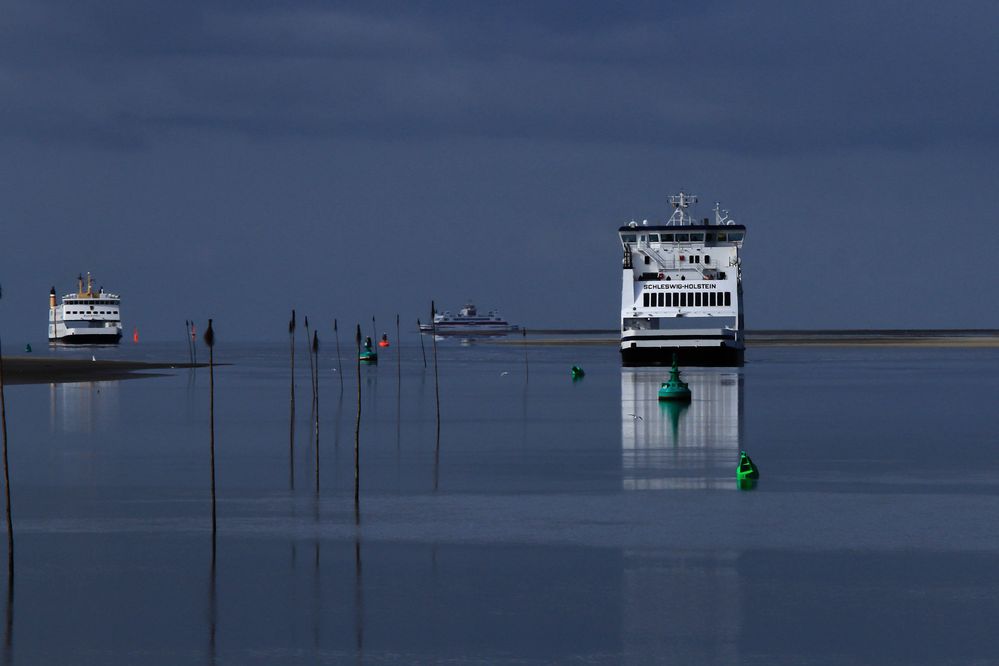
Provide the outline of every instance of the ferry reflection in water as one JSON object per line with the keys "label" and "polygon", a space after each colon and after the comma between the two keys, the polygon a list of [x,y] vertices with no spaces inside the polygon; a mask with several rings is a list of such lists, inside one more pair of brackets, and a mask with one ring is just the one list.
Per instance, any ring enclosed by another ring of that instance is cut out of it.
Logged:
{"label": "ferry reflection in water", "polygon": [[50,396],[50,432],[91,433],[116,423],[119,418],[119,381],[114,381],[94,382],[54,383],[49,384]]}
{"label": "ferry reflection in water", "polygon": [[[692,393],[691,403],[658,402],[658,389],[668,376],[668,369],[635,368],[621,370],[622,445],[622,480],[624,490],[736,489],[735,468],[738,463],[743,424],[742,402],[743,378],[738,370],[722,368],[684,368],[681,372]],[[740,552],[727,549],[689,549],[681,548],[631,548],[623,550],[622,594],[622,638],[626,663],[645,663],[649,654],[663,663],[738,663],[742,636],[742,582],[739,572]]]}
{"label": "ferry reflection in water", "polygon": [[622,369],[621,382],[622,435],[622,477],[624,490],[686,489],[707,488],[736,489],[734,471],[739,459],[743,425],[742,401],[743,377],[739,370],[718,368],[682,368],[682,379],[688,383],[692,393],[690,404],[658,400],[658,390],[668,373],[664,368]]}

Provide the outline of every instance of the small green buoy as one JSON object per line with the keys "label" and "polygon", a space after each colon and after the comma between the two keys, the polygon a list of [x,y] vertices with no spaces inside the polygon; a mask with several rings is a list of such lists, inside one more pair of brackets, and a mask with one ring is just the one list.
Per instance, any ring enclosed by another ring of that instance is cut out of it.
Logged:
{"label": "small green buoy", "polygon": [[740,458],[736,473],[737,480],[741,482],[749,480],[757,480],[759,477],[759,470],[755,464],[745,451],[740,451]]}
{"label": "small green buoy", "polygon": [[378,356],[377,352],[373,350],[371,338],[367,337],[364,344],[364,349],[359,354],[359,361],[366,363],[377,364],[378,360]]}
{"label": "small green buoy", "polygon": [[671,400],[676,401],[691,401],[691,393],[687,383],[680,380],[680,372],[678,368],[676,354],[674,353],[673,358],[673,362],[668,381],[663,382],[658,392],[658,399],[661,401]]}
{"label": "small green buoy", "polygon": [[29,343],[25,345],[25,351],[26,353],[30,353],[32,352],[32,348],[30,344],[31,343]]}
{"label": "small green buoy", "polygon": [[584,370],[578,365],[574,365],[570,370],[570,375],[573,380],[579,379],[585,376]]}

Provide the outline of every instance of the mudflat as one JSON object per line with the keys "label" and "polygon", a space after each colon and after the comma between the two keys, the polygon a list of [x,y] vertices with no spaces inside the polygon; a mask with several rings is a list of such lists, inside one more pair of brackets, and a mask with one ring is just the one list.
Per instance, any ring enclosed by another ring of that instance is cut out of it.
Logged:
{"label": "mudflat", "polygon": [[144,361],[71,359],[44,357],[9,356],[3,358],[4,382],[12,384],[121,379],[146,376],[143,371],[200,367],[207,367],[205,363],[195,364],[187,362],[154,362]]}

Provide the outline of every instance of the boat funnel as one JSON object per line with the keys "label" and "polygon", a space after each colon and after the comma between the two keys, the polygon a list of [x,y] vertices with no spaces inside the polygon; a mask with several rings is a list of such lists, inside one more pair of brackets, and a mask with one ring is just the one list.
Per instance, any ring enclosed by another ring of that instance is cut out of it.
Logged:
{"label": "boat funnel", "polygon": [[50,309],[54,309],[56,306],[56,292],[54,286],[50,289],[49,300],[49,305]]}

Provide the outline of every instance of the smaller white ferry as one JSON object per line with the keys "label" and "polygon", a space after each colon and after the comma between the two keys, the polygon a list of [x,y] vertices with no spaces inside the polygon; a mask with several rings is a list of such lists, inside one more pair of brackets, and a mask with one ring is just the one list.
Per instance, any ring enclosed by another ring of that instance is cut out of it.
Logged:
{"label": "smaller white ferry", "polygon": [[78,277],[78,292],[64,295],[61,304],[57,305],[55,288],[50,289],[49,300],[49,314],[48,337],[50,342],[85,344],[117,344],[122,336],[122,328],[120,316],[120,297],[116,294],[107,293],[101,288],[95,293],[91,274],[87,273],[85,290],[83,275]]}
{"label": "smaller white ferry", "polygon": [[475,305],[468,303],[455,314],[447,311],[435,315],[433,324],[420,324],[420,331],[426,333],[434,333],[438,335],[499,335],[519,331],[519,326],[511,324],[501,317],[497,310],[490,310],[484,315],[479,314]]}

